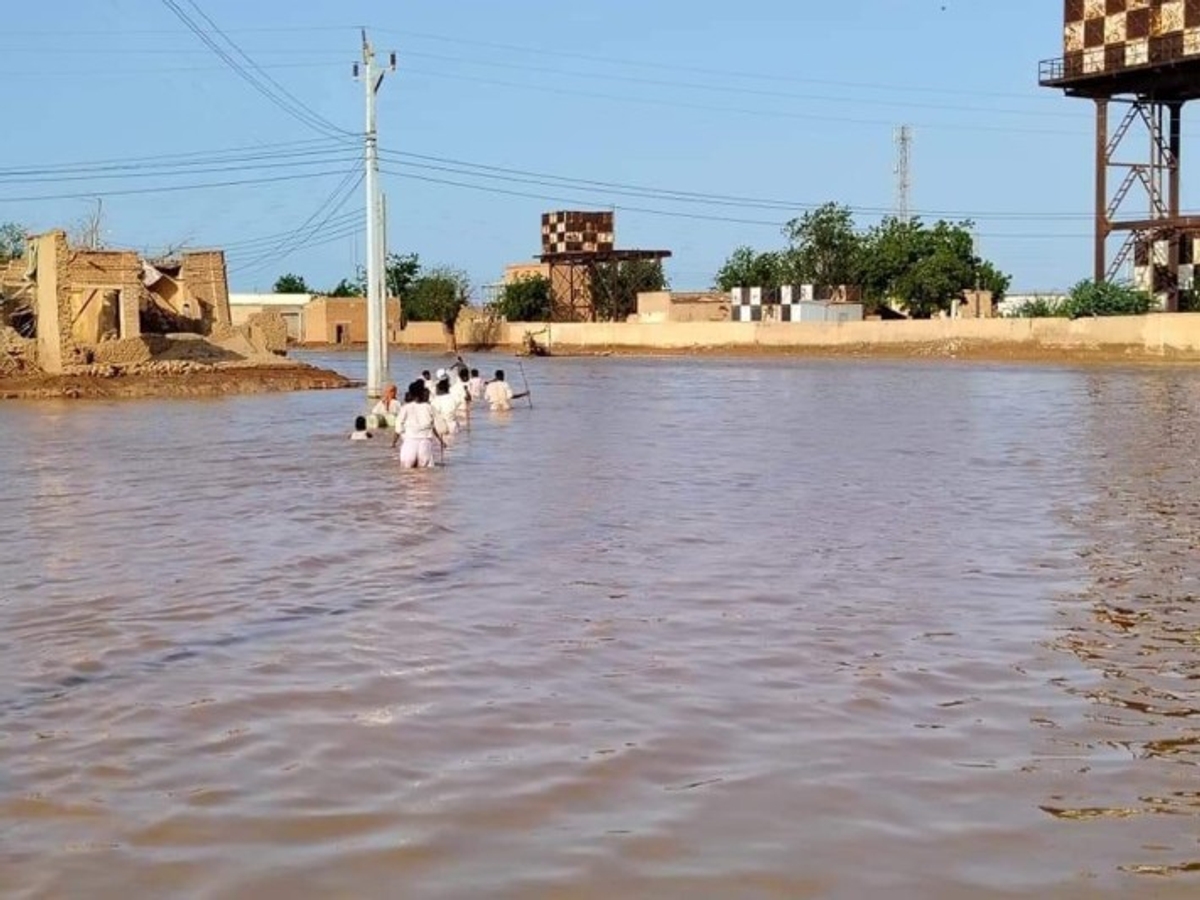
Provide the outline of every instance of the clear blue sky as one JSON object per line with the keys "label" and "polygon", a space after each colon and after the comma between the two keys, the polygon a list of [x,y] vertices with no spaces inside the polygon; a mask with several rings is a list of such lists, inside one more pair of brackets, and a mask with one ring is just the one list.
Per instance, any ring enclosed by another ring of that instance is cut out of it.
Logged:
{"label": "clear blue sky", "polygon": [[[895,205],[894,128],[907,122],[913,129],[913,207],[929,219],[945,213],[976,219],[982,252],[1014,275],[1014,290],[1062,288],[1089,273],[1091,106],[1037,87],[1037,60],[1061,53],[1061,3],[1040,0],[802,0],[691,1],[609,0],[571,5],[517,0],[283,2],[278,0],[194,0],[250,59],[324,120],[350,132],[362,131],[362,93],[349,68],[359,53],[358,25],[367,25],[379,51],[397,50],[401,69],[384,84],[379,110],[392,248],[463,268],[477,285],[499,279],[504,265],[538,253],[541,211],[616,206],[619,245],[673,250],[668,272],[675,288],[706,287],[728,252],[741,243],[765,249],[782,245],[779,224],[808,205],[834,199],[860,209],[863,225]],[[358,144],[320,124],[312,129],[252,89],[159,0],[65,0],[8,5],[0,46],[5,132],[0,148],[0,218],[40,229],[77,222],[102,193],[106,241],[153,251],[184,242],[230,248],[233,290],[267,290],[280,272],[295,271],[322,289],[351,273],[360,247],[361,187],[336,211],[326,201],[360,171]],[[211,32],[190,0],[173,1]],[[68,163],[86,167],[49,173],[43,169]],[[158,188],[200,185],[205,188],[158,192]],[[139,159],[123,169],[95,168]],[[310,245],[281,256],[306,237]]]}

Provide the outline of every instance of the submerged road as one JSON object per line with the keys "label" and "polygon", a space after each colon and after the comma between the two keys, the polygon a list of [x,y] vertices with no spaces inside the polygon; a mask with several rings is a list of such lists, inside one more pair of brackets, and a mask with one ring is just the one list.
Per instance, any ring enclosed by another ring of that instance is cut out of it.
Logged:
{"label": "submerged road", "polygon": [[[535,407],[478,416],[435,471],[401,472],[383,441],[346,441],[360,393],[339,391],[215,399],[4,403],[0,416],[0,894],[33,897],[221,896],[590,897],[1196,897],[1200,887],[1200,374],[1195,370],[684,358],[525,360]],[[328,353],[312,359],[361,378],[359,358]],[[399,355],[392,369],[416,372],[445,360]],[[507,368],[520,386],[515,360],[480,355],[472,365]]]}

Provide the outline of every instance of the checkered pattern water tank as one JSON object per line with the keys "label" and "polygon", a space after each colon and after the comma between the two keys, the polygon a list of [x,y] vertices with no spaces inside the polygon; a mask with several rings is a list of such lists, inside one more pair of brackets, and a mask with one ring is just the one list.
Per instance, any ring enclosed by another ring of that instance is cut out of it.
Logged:
{"label": "checkered pattern water tank", "polygon": [[612,251],[615,245],[615,233],[614,214],[610,211],[560,211],[542,214],[542,254],[585,253],[598,253]]}
{"label": "checkered pattern water tank", "polygon": [[1118,72],[1133,67],[1169,62],[1200,55],[1200,0],[1066,0],[1064,20],[1064,74],[1069,77]]}

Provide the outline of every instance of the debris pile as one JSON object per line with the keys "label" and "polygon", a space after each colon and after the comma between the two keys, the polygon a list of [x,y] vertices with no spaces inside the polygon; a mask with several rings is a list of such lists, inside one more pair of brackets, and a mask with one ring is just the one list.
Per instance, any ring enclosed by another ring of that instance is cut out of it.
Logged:
{"label": "debris pile", "polygon": [[36,341],[23,337],[14,329],[5,325],[0,325],[0,376],[15,375],[38,371]]}
{"label": "debris pile", "polygon": [[249,329],[251,342],[266,352],[274,354],[286,354],[288,343],[288,331],[286,321],[280,313],[274,310],[265,310],[250,317],[247,324]]}

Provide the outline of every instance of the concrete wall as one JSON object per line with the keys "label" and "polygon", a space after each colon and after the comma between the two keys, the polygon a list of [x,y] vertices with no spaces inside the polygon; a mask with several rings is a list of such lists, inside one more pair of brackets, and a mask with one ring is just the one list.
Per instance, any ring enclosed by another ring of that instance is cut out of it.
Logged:
{"label": "concrete wall", "polygon": [[[513,348],[521,346],[526,332],[534,333],[539,344],[564,351],[625,347],[651,350],[716,347],[831,348],[861,345],[889,346],[954,341],[1003,344],[1017,344],[1070,349],[1129,348],[1155,354],[1174,352],[1200,355],[1200,313],[1068,320],[1064,319],[940,319],[932,320],[778,323],[698,322],[679,323],[494,323],[492,334],[494,346]],[[414,329],[411,323],[402,343],[410,346],[435,345],[441,341]],[[464,334],[459,337],[464,346],[471,343]]]}

